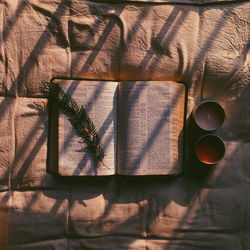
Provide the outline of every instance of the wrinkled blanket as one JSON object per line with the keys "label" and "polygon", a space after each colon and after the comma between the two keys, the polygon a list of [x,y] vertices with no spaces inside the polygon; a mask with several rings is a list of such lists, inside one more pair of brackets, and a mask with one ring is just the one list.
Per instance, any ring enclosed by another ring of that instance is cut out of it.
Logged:
{"label": "wrinkled blanket", "polygon": [[[72,249],[148,249],[152,250],[163,249],[193,250],[198,249],[225,250],[250,249],[250,69],[250,27],[250,2],[222,0],[145,1],[31,0],[3,0],[0,4],[0,204],[0,249],[23,250]],[[57,77],[126,80],[170,80],[184,83],[188,86],[187,118],[194,106],[206,97],[218,101],[225,109],[226,119],[222,127],[216,132],[225,142],[226,154],[218,164],[202,174],[186,170],[182,176],[161,178],[125,178],[114,176],[106,179],[90,178],[63,179],[46,172],[46,158],[53,153],[48,147],[48,113],[47,100],[39,93],[39,83]]]}

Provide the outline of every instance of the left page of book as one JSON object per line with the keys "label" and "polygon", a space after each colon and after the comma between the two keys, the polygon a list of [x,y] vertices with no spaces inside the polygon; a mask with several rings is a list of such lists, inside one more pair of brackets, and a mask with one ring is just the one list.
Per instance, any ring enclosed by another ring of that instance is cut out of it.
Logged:
{"label": "left page of book", "polygon": [[[111,175],[115,174],[116,156],[116,143],[117,101],[117,90],[118,82],[106,81],[76,80],[57,80],[54,81],[58,83],[62,90],[69,95],[76,101],[78,105],[82,105],[93,122],[97,132],[101,139],[104,151],[105,151],[104,163],[98,166],[92,155],[86,147],[86,145],[81,138],[77,136],[75,131],[68,119],[62,112],[62,110],[58,109],[58,129],[57,133],[58,141],[57,150],[58,160],[57,173],[62,176],[94,176]],[[53,137],[53,132],[51,132],[49,136]]]}

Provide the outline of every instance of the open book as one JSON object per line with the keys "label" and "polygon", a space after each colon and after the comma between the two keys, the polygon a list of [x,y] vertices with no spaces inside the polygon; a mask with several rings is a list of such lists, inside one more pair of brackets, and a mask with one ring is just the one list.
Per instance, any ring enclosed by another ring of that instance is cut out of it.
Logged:
{"label": "open book", "polygon": [[55,80],[64,92],[70,94],[73,99],[86,110],[89,116],[94,123],[98,133],[101,138],[105,152],[104,165],[97,166],[92,156],[85,146],[82,140],[76,136],[74,129],[69,121],[53,103],[50,106],[49,170],[62,176],[81,176],[112,175],[116,174],[123,175],[176,175],[182,173],[184,156],[183,149],[183,133],[185,118],[185,85],[180,83],[169,81],[126,81],[122,82],[108,81],[84,80],[65,80],[57,79]]}

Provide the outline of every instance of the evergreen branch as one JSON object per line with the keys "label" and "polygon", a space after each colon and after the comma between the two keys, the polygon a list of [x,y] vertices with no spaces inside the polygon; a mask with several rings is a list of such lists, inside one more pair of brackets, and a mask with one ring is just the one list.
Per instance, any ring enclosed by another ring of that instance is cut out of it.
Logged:
{"label": "evergreen branch", "polygon": [[86,143],[86,147],[92,155],[97,162],[98,166],[102,163],[103,165],[103,161],[105,154],[101,140],[92,121],[83,107],[78,105],[74,99],[68,94],[63,91],[57,83],[51,82],[47,82],[43,81],[40,85],[40,90],[43,95],[57,104],[61,110],[63,114],[67,117],[75,131],[78,136]]}

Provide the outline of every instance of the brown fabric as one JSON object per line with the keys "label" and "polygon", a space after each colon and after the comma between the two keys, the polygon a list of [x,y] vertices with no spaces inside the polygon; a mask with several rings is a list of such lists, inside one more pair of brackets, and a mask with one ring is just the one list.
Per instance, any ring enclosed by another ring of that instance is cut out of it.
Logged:
{"label": "brown fabric", "polygon": [[[242,249],[246,250],[250,248],[250,201],[249,196],[250,174],[250,110],[250,69],[250,54],[249,35],[250,5],[249,1],[177,1],[170,1],[177,4],[135,3],[122,2],[114,4],[80,0],[75,1],[65,0],[5,0],[0,5],[0,137],[0,249],[11,249],[174,249],[221,249]],[[216,133],[225,141],[226,154],[222,161],[210,171],[191,171],[187,168],[183,176],[171,178],[149,178],[145,179],[112,177],[108,179],[59,179],[46,172],[48,124],[47,102],[39,93],[39,83],[44,80],[49,80],[56,77],[74,77],[98,79],[128,80],[169,80],[186,82],[188,89],[188,116],[196,103],[205,98],[211,98],[220,102],[226,111],[226,121]]]}
{"label": "brown fabric", "polygon": [[247,2],[247,0],[112,0],[114,1],[106,0],[91,0],[92,2],[96,2],[103,3],[101,2],[110,3],[117,3],[115,2],[129,3],[133,2],[134,3],[151,3],[155,4],[159,3],[164,4],[164,3],[171,4],[183,4],[200,5],[219,4],[230,3]]}

